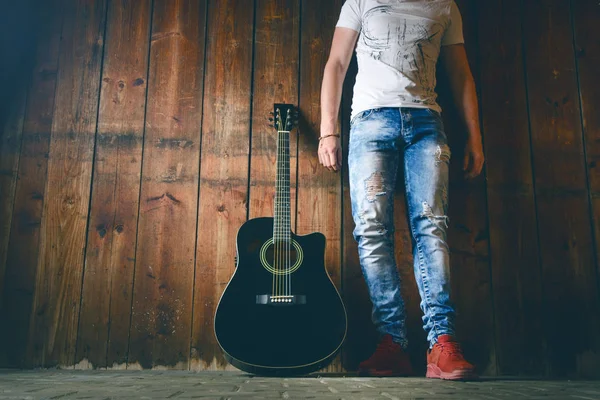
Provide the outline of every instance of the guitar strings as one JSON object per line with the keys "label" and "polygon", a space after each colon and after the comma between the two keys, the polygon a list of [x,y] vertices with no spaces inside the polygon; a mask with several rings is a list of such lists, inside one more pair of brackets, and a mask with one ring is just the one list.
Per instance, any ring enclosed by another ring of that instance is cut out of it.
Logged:
{"label": "guitar strings", "polygon": [[[284,200],[284,206],[286,214],[284,221],[284,233],[285,259],[284,263],[285,267],[286,289],[285,297],[289,295],[288,287],[289,285],[289,264],[288,260],[289,256],[289,248],[288,246],[289,242],[287,237],[288,233],[287,218],[287,197]],[[284,144],[284,156],[283,165],[284,173],[283,177],[284,185],[287,189],[287,158],[286,147],[287,143],[286,141],[288,135],[284,132],[282,141]],[[286,119],[286,123],[285,130],[287,131],[288,128],[287,125],[289,114],[289,110]],[[285,196],[287,196],[286,192]]]}
{"label": "guitar strings", "polygon": [[286,220],[287,224],[286,229],[287,243],[287,268],[288,290],[288,296],[292,296],[292,281],[291,277],[292,269],[291,261],[296,261],[292,259],[291,248],[292,244],[291,223],[291,210],[290,187],[290,132],[293,126],[293,121],[289,121],[289,119],[293,119],[289,109],[288,111],[288,124],[286,127],[287,132],[285,137],[286,143],[285,150],[286,148],[286,173],[285,177],[286,181]]}
{"label": "guitar strings", "polygon": [[[272,299],[274,300],[276,299],[278,288],[277,259],[278,255],[277,242],[277,232],[278,228],[277,224],[278,206],[278,198],[277,189],[279,181],[279,176],[278,172],[279,164],[279,145],[278,147],[277,160],[277,164],[276,179],[277,177],[275,200],[275,214],[273,238],[273,276]],[[279,133],[279,120],[278,109],[276,109],[274,117],[275,119],[275,126]]]}
{"label": "guitar strings", "polygon": [[[287,257],[286,273],[288,290],[287,295],[291,297],[291,279],[290,272],[291,274],[290,256],[291,235],[290,233],[291,229],[290,224],[290,216],[291,210],[290,210],[289,187],[289,130],[284,138],[285,142],[285,164],[286,200],[286,205],[285,203],[286,211],[286,241],[287,251],[286,253]],[[287,125],[286,130],[290,128]],[[289,117],[289,111],[288,113],[288,119]]]}
{"label": "guitar strings", "polygon": [[[279,225],[278,240],[279,254],[278,263],[280,268],[278,271],[278,275],[280,282],[279,301],[281,301],[284,289],[284,285],[282,273],[283,250],[282,241],[282,228],[281,224],[282,210],[282,202],[281,200],[282,192],[281,188],[282,184],[281,180],[282,168],[283,156],[282,152],[283,150],[281,145],[280,146],[279,153],[280,157],[279,168],[279,183],[278,194],[279,200],[278,204],[279,210],[279,219],[278,217]],[[280,131],[279,136],[279,144],[281,144],[281,140],[282,134]]]}
{"label": "guitar strings", "polygon": [[[277,191],[276,195],[277,199],[276,206],[278,210],[277,221],[277,231],[276,236],[277,245],[276,243],[277,251],[277,259],[276,263],[277,267],[276,271],[278,283],[278,290],[276,296],[277,302],[280,298],[281,292],[281,275],[279,270],[281,259],[280,260],[281,254],[281,245],[280,241],[281,229],[280,223],[281,217],[281,172],[281,166],[282,156],[281,151],[282,151],[280,143],[281,139],[281,126],[278,126],[278,149],[277,172],[277,176],[278,184],[276,189]],[[279,108],[277,111],[279,117],[279,121],[281,124],[281,116]]]}
{"label": "guitar strings", "polygon": [[284,163],[283,150],[284,152],[282,140],[284,134],[282,131],[285,127],[281,110],[278,109],[277,112],[280,118],[279,119],[280,124],[278,128],[278,168],[277,207],[279,211],[277,220],[278,222],[277,242],[278,254],[277,262],[278,266],[277,272],[279,284],[278,287],[278,302],[282,301],[285,289],[285,280],[283,275],[284,259],[284,250],[282,241],[283,237],[283,228],[282,219],[283,215],[282,187],[283,161]]}
{"label": "guitar strings", "polygon": [[[287,190],[284,190],[283,193],[284,200],[282,206],[284,210],[283,227],[283,236],[284,258],[283,262],[284,266],[283,272],[286,285],[285,284],[285,289],[284,296],[289,296],[288,286],[289,284],[289,266],[286,262],[289,256],[289,252],[287,248],[289,242],[288,237],[288,225],[287,218],[288,220],[287,197]],[[283,175],[282,177],[284,185],[284,189],[288,189],[287,184],[287,155],[286,151],[287,127],[287,116],[286,119],[286,125],[284,129],[282,141],[284,145],[283,148],[283,160],[282,165],[283,171]]]}
{"label": "guitar strings", "polygon": [[291,207],[289,195],[289,181],[290,177],[289,164],[289,140],[290,110],[287,111],[287,115],[283,117],[280,109],[275,109],[275,115],[276,127],[278,132],[277,155],[277,170],[275,212],[273,247],[273,279],[272,288],[273,298],[275,302],[285,302],[290,301],[292,291],[291,284],[291,247],[292,243],[291,236]]}

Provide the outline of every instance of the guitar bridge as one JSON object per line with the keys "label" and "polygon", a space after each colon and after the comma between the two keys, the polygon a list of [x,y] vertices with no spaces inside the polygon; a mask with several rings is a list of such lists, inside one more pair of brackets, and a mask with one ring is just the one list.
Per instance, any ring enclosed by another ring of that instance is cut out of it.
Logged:
{"label": "guitar bridge", "polygon": [[264,294],[262,295],[256,295],[256,304],[271,305],[280,306],[300,304],[306,304],[306,295],[274,295]]}

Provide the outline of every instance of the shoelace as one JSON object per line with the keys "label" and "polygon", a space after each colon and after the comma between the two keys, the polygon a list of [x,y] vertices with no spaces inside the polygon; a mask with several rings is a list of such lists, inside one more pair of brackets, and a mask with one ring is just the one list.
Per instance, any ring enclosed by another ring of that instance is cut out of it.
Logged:
{"label": "shoelace", "polygon": [[455,342],[438,342],[443,352],[447,353],[448,355],[453,357],[462,359],[462,351],[460,346],[459,343]]}

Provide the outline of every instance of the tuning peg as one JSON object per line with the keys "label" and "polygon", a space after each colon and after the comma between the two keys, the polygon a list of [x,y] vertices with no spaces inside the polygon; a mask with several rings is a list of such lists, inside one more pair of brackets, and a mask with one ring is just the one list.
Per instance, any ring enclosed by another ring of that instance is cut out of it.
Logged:
{"label": "tuning peg", "polygon": [[272,118],[268,118],[269,121],[273,122],[275,120]]}

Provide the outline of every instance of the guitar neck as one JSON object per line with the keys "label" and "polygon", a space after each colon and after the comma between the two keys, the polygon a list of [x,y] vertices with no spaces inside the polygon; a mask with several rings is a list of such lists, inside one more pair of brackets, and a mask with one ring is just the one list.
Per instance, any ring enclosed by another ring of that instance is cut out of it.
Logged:
{"label": "guitar neck", "polygon": [[291,212],[290,189],[290,145],[289,143],[290,131],[278,131],[277,160],[276,185],[274,213],[274,240],[279,241],[290,241],[291,231]]}

